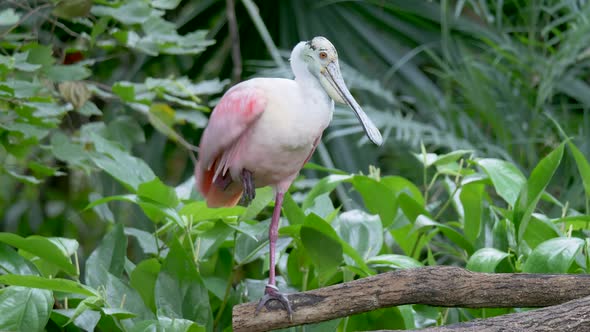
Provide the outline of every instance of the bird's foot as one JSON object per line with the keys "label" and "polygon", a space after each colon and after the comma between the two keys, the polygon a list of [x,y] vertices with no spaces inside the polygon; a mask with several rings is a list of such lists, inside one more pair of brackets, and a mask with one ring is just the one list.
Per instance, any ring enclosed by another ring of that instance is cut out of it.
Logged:
{"label": "bird's foot", "polygon": [[256,195],[255,189],[253,173],[247,169],[243,169],[241,174],[243,189],[244,187],[244,200],[246,204],[249,204],[255,197],[255,193]]}
{"label": "bird's foot", "polygon": [[292,321],[292,316],[293,312],[289,301],[287,297],[283,293],[279,292],[277,287],[275,285],[267,284],[265,288],[265,294],[259,301],[255,311],[256,316],[264,306],[265,308],[269,302],[274,300],[280,302],[284,308],[287,312],[289,317],[289,321]]}

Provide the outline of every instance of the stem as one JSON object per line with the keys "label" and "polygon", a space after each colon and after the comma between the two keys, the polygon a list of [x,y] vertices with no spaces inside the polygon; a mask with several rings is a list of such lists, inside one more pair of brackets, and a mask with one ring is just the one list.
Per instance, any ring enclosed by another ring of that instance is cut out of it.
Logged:
{"label": "stem", "polygon": [[[214,331],[217,330],[217,327],[222,316],[224,310],[227,304],[229,295],[230,295],[232,283],[233,283],[234,272],[235,258],[235,246],[234,249],[234,253],[232,254],[231,265],[231,272],[227,283],[225,292],[223,300],[218,312],[214,320]],[[233,243],[236,243],[237,235],[237,231],[234,231],[234,238]]]}
{"label": "stem", "polygon": [[255,3],[251,0],[242,0],[242,2],[246,8],[258,31],[265,44],[277,66],[283,70],[287,69],[285,63],[272,39],[272,38],[261,17],[260,17],[258,8]]}
{"label": "stem", "polygon": [[234,84],[240,81],[241,77],[242,69],[242,65],[240,51],[240,42],[238,30],[238,26],[235,13],[235,5],[234,0],[226,0],[226,13],[228,21],[229,30],[232,42],[232,59],[233,63],[232,78],[232,83]]}

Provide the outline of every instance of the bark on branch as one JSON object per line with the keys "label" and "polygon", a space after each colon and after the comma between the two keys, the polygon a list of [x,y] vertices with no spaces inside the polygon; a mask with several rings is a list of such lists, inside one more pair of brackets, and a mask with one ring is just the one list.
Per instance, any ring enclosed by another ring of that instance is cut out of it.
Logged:
{"label": "bark on branch", "polygon": [[590,275],[499,274],[474,273],[460,268],[439,266],[395,271],[310,291],[288,295],[294,311],[293,320],[289,321],[287,314],[278,303],[271,302],[270,310],[264,309],[256,316],[254,315],[256,303],[252,302],[235,306],[233,310],[233,330],[237,332],[244,331],[262,331],[319,322],[352,315],[381,308],[407,304],[423,304],[436,306],[480,308],[503,307],[542,307],[555,305],[590,295]]}

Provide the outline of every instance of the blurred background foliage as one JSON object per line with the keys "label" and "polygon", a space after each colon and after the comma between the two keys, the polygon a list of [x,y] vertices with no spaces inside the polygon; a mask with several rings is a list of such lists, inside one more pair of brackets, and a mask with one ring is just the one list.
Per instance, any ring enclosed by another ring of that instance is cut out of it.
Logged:
{"label": "blurred background foliage", "polygon": [[[287,57],[294,44],[320,34],[330,39],[339,51],[345,79],[358,100],[384,134],[385,144],[380,149],[367,143],[351,111],[339,108],[312,162],[348,173],[369,172],[371,180],[383,175],[402,175],[423,192],[415,197],[433,219],[460,220],[462,208],[446,209],[455,194],[461,167],[490,176],[495,187],[494,167],[477,161],[481,157],[502,159],[512,165],[500,169],[514,176],[515,184],[522,184],[540,162],[567,137],[580,150],[556,165],[554,181],[548,182],[553,172],[546,172],[548,187],[540,206],[552,218],[588,213],[588,184],[577,172],[585,156],[590,156],[590,84],[590,5],[584,0],[488,1],[484,0],[440,1],[371,0],[362,1],[300,0],[265,1],[235,0],[235,15],[239,35],[230,35],[226,0],[74,0],[7,0],[0,3],[0,209],[0,230],[26,236],[33,234],[75,239],[80,243],[79,258],[83,263],[115,223],[163,236],[169,246],[179,231],[153,220],[167,219],[141,202],[141,196],[161,203],[151,190],[164,191],[176,186],[175,199],[199,199],[191,192],[192,156],[211,108],[235,79],[234,38],[239,40],[242,69],[239,79],[261,76],[289,76]],[[368,206],[361,185],[353,180],[331,182],[323,168],[311,165],[293,187],[292,200],[306,209],[341,205],[343,212],[363,208],[384,217],[382,209]],[[528,255],[541,240],[522,248],[511,244],[493,245],[457,226],[471,243],[469,249],[459,248],[432,233],[424,238],[441,240],[436,246],[420,252],[421,244],[406,248],[389,236],[383,247],[401,247],[406,256],[427,264],[464,264],[476,248],[495,247],[515,259],[502,269],[520,271],[520,255]],[[472,188],[492,212],[488,231],[499,231],[501,220],[528,220],[527,213],[511,219],[494,207],[513,209],[517,195],[496,187],[489,197]],[[440,314],[420,305],[398,311],[407,321],[410,310],[426,320],[415,327],[441,322]],[[261,280],[261,255],[242,258],[244,276]],[[141,241],[131,242],[126,255],[136,263],[147,256]],[[215,304],[216,323],[229,321],[222,289],[219,303]],[[270,196],[264,194],[259,209],[248,212],[249,220],[262,210],[258,220],[268,217]],[[342,183],[333,193],[314,203],[322,183]],[[439,156],[455,151],[444,163],[426,162],[426,150]],[[226,264],[209,266],[217,275],[230,276],[227,258],[218,258]],[[88,204],[121,194],[135,194],[135,198],[119,196],[108,204]],[[232,256],[231,250],[218,250],[217,256]],[[448,162],[458,169],[436,169]],[[455,312],[457,321],[473,316]],[[556,237],[566,233],[548,226]],[[330,213],[316,212],[328,221]],[[496,253],[497,263],[507,257]],[[349,328],[364,328],[351,321]]]}

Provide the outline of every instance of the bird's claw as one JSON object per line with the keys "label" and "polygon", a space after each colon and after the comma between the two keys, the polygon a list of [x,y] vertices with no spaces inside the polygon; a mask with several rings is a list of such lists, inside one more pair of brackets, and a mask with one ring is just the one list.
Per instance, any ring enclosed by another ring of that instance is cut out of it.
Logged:
{"label": "bird's claw", "polygon": [[292,316],[293,312],[289,301],[287,297],[283,293],[279,292],[277,287],[269,284],[270,285],[266,285],[265,292],[264,296],[260,300],[257,305],[255,312],[256,316],[264,306],[265,308],[269,302],[274,300],[280,302],[286,311],[289,317],[289,321],[292,321]]}
{"label": "bird's claw", "polygon": [[255,197],[256,191],[255,193],[255,188],[253,176],[253,173],[248,170],[244,168],[241,175],[242,179],[242,185],[244,189],[244,200],[246,204],[249,204]]}

